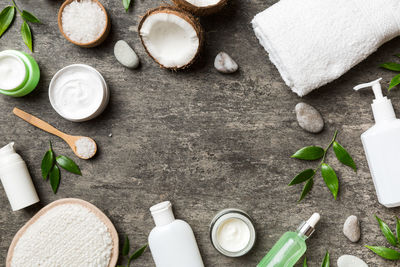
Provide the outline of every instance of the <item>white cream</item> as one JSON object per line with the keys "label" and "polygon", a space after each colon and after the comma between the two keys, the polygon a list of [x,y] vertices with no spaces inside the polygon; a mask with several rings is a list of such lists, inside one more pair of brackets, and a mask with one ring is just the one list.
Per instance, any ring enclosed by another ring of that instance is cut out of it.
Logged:
{"label": "white cream", "polygon": [[220,246],[224,249],[230,252],[237,252],[243,250],[248,244],[250,240],[250,230],[247,224],[243,220],[236,218],[229,218],[220,224],[217,230],[217,240]]}
{"label": "white cream", "polygon": [[26,75],[26,68],[22,60],[16,56],[11,54],[5,53],[0,54],[0,89],[5,90],[11,90],[16,88],[24,82]]}
{"label": "white cream", "polygon": [[90,67],[85,65],[72,65],[63,69],[55,75],[50,85],[50,99],[53,106],[60,115],[71,120],[79,120],[88,118],[94,115],[100,108],[103,104],[106,97],[105,90],[105,85],[100,74],[97,71]]}

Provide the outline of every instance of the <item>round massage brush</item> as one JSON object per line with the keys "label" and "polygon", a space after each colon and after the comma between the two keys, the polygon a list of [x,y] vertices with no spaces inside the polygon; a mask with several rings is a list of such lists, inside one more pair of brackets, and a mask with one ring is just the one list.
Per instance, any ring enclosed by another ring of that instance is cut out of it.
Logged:
{"label": "round massage brush", "polygon": [[106,227],[111,236],[113,246],[109,263],[107,267],[114,267],[116,266],[119,254],[119,239],[118,234],[113,224],[110,220],[102,211],[92,204],[86,201],[80,199],[70,198],[65,198],[53,202],[49,204],[43,208],[37,213],[20,229],[14,237],[10,246],[8,252],[6,260],[6,267],[11,267],[11,263],[13,259],[14,251],[17,244],[20,239],[26,232],[30,227],[33,224],[44,215],[48,212],[57,207],[61,205],[69,204],[78,205],[82,206],[87,209],[91,212],[95,214]]}
{"label": "round massage brush", "polygon": [[[62,14],[64,10],[65,7],[70,4],[74,1],[76,1],[76,0],[66,0],[62,5],[59,10],[58,15],[58,23],[59,29],[63,36],[70,42],[81,47],[88,48],[94,47],[100,45],[107,37],[110,31],[111,25],[109,17],[107,12],[103,5],[97,0],[90,0],[93,2],[97,3],[99,6],[103,11],[106,16],[106,22],[105,27],[102,32],[100,36],[95,40],[92,41],[88,43],[79,43],[70,39],[66,34],[63,29],[62,24]],[[80,1],[81,0],[77,0],[79,3]]]}
{"label": "round massage brush", "polygon": [[[57,136],[64,140],[71,148],[78,157],[82,159],[90,159],[95,155],[97,151],[97,147],[96,143],[92,138],[81,136],[75,136],[66,134],[60,131],[49,124],[32,115],[21,110],[17,108],[14,108],[13,113],[17,116],[21,118],[31,124],[47,132]],[[90,154],[84,154],[80,152],[77,146],[82,139],[86,142],[89,142],[89,147],[91,147]]]}

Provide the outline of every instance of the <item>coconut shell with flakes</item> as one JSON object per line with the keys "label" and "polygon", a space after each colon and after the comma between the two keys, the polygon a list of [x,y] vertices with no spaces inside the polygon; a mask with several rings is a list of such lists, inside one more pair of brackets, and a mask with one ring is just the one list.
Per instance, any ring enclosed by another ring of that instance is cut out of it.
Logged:
{"label": "coconut shell with flakes", "polygon": [[199,56],[204,40],[204,35],[203,30],[198,19],[191,14],[174,6],[163,6],[148,11],[146,15],[140,21],[138,30],[141,41],[146,51],[153,60],[157,62],[161,67],[175,70],[187,68],[194,63]]}
{"label": "coconut shell with flakes", "polygon": [[226,5],[228,0],[172,0],[177,6],[193,14],[200,16],[210,15],[219,11]]}

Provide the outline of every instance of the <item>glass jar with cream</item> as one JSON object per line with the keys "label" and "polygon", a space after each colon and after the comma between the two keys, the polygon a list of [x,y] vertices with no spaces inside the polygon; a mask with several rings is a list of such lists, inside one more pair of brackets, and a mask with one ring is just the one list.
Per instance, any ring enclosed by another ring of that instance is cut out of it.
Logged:
{"label": "glass jar with cream", "polygon": [[21,97],[26,95],[33,91],[36,87],[39,81],[40,77],[40,72],[39,67],[37,63],[33,57],[23,52],[18,51],[14,50],[7,50],[0,52],[0,93],[6,95],[16,97]]}
{"label": "glass jar with cream", "polygon": [[213,246],[222,254],[229,257],[239,257],[248,253],[254,245],[256,238],[256,234],[252,219],[248,214],[241,210],[237,209],[226,209],[219,212],[212,221],[210,227],[210,236]]}
{"label": "glass jar with cream", "polygon": [[109,101],[109,89],[102,75],[94,68],[84,64],[74,64],[63,68],[54,75],[49,86],[49,96],[51,104],[58,114],[68,120],[76,122],[86,121],[95,118],[103,112]]}

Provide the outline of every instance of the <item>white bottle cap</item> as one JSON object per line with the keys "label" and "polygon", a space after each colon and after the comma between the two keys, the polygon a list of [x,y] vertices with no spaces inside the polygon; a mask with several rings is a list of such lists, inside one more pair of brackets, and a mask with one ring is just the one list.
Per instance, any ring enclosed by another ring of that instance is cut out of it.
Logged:
{"label": "white bottle cap", "polygon": [[166,201],[155,205],[150,208],[150,211],[153,217],[156,226],[163,226],[172,223],[175,219],[172,209],[172,205],[170,201]]}
{"label": "white bottle cap", "polygon": [[372,107],[373,113],[376,123],[378,123],[384,121],[389,121],[395,119],[396,119],[395,113],[392,105],[391,100],[386,97],[383,96],[381,87],[380,82],[382,78],[376,80],[369,83],[361,84],[353,88],[357,91],[363,88],[373,87],[372,88],[372,89],[375,95],[375,99],[373,100]]}
{"label": "white bottle cap", "polygon": [[319,222],[320,218],[320,214],[318,213],[314,213],[307,221],[302,223],[298,228],[298,232],[302,235],[307,238],[311,236],[315,230],[315,227],[318,222]]}

